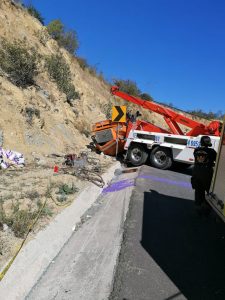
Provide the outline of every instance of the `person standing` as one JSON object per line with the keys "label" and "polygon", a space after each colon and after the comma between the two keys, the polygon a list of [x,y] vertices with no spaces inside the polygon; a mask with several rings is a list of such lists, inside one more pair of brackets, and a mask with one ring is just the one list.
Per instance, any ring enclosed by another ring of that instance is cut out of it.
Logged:
{"label": "person standing", "polygon": [[209,136],[202,136],[200,142],[200,147],[197,147],[194,151],[194,156],[195,160],[191,179],[192,187],[195,191],[195,204],[198,214],[208,214],[211,210],[210,206],[207,202],[205,197],[205,193],[209,193],[209,191],[213,174],[213,168],[215,164],[217,152],[214,149],[210,148],[212,145],[211,140]]}

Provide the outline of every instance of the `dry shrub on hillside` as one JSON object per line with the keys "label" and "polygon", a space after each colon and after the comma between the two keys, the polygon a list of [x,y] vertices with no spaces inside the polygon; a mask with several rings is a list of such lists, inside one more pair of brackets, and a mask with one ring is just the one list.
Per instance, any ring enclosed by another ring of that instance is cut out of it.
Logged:
{"label": "dry shrub on hillside", "polygon": [[2,39],[0,47],[0,67],[8,76],[10,81],[14,84],[20,87],[25,88],[28,86],[33,85],[35,76],[38,74],[37,66],[39,59],[38,55],[34,48],[27,48],[24,42],[18,40],[13,42],[12,43],[4,39]]}
{"label": "dry shrub on hillside", "polygon": [[64,24],[59,20],[53,20],[47,25],[47,29],[50,36],[58,42],[59,46],[64,48],[69,52],[72,54],[74,54],[78,48],[79,46],[79,44],[76,31],[74,30],[66,30]]}
{"label": "dry shrub on hillside", "polygon": [[40,119],[40,110],[32,107],[26,107],[25,110],[26,122],[27,120],[28,124],[32,125],[33,123],[33,118],[36,117],[39,119]]}
{"label": "dry shrub on hillside", "polygon": [[36,18],[38,20],[39,20],[42,25],[44,25],[44,19],[39,11],[31,4],[30,3],[27,7],[27,12],[28,10],[29,14]]}
{"label": "dry shrub on hillside", "polygon": [[102,112],[106,115],[106,119],[111,119],[112,115],[112,111],[113,103],[110,101],[106,103],[101,106],[101,108]]}
{"label": "dry shrub on hillside", "polygon": [[82,70],[88,70],[88,71],[91,75],[96,77],[101,81],[106,84],[109,84],[104,76],[103,72],[102,71],[98,71],[97,66],[91,66],[85,58],[81,57],[78,57],[77,55],[76,59],[78,63]]}
{"label": "dry shrub on hillside", "polygon": [[56,82],[58,89],[62,92],[66,94],[67,100],[70,105],[71,101],[76,99],[80,99],[80,94],[76,91],[74,86],[71,81],[71,73],[70,68],[61,54],[53,54],[50,56],[46,57],[46,62],[45,66],[51,78],[52,79]]}
{"label": "dry shrub on hillside", "polygon": [[4,205],[4,201],[1,197],[0,200],[0,224],[6,224],[12,231],[16,237],[23,238],[28,232],[30,228],[30,227],[36,219],[36,218],[39,213],[40,209],[41,209],[40,217],[48,216],[52,216],[52,211],[48,205],[43,206],[43,204],[40,199],[36,198],[31,200],[36,200],[34,204],[32,205],[30,204],[25,207],[21,204],[19,200],[13,200],[10,209],[5,209],[3,203]]}
{"label": "dry shrub on hillside", "polygon": [[79,64],[82,70],[84,70],[88,68],[89,66],[89,65],[86,59],[81,57],[76,57],[77,61]]}
{"label": "dry shrub on hillside", "polygon": [[44,26],[41,30],[35,31],[35,35],[43,46],[46,46],[46,44],[49,40],[51,38],[48,33],[45,27]]}
{"label": "dry shrub on hillside", "polygon": [[91,131],[91,127],[89,123],[87,122],[89,121],[81,120],[77,120],[75,124],[76,129],[82,134],[86,136],[87,138],[90,137]]}

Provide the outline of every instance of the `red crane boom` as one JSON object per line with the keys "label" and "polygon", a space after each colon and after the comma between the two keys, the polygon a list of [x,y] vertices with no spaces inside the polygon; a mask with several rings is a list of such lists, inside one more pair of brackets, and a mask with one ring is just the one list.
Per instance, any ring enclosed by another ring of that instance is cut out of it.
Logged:
{"label": "red crane boom", "polygon": [[[189,136],[206,135],[214,135],[219,136],[220,134],[221,122],[217,121],[212,121],[209,125],[205,125],[202,123],[193,120],[168,108],[166,108],[156,103],[151,101],[147,101],[127,94],[119,90],[119,87],[115,86],[111,86],[111,93],[127,101],[131,102],[140,106],[144,108],[159,114],[162,115],[165,121],[170,129],[172,134],[185,135]],[[178,124],[178,123],[190,128],[192,129],[188,132],[184,133]]]}

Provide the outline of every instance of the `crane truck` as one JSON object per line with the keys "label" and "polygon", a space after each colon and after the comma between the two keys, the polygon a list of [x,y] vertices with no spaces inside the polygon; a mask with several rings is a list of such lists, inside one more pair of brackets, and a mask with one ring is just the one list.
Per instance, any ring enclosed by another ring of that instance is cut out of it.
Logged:
{"label": "crane truck", "polygon": [[[172,166],[174,162],[177,162],[189,165],[194,163],[193,150],[200,145],[201,135],[210,135],[213,147],[216,151],[219,145],[221,122],[217,121],[213,121],[208,125],[201,123],[171,109],[154,102],[141,99],[125,93],[119,90],[118,86],[111,86],[111,94],[119,97],[127,101],[135,104],[150,111],[161,115],[164,119],[168,129],[161,128],[150,122],[138,119],[133,122],[128,119],[127,122],[114,122],[110,119],[95,123],[92,128],[93,135],[92,136],[91,148],[98,152],[102,152],[106,155],[116,156],[117,153],[125,153],[125,159],[130,162],[133,166],[139,166],[145,163],[149,159],[152,166],[161,169],[168,169]],[[180,124],[191,129],[187,132],[184,132],[179,125]]]}

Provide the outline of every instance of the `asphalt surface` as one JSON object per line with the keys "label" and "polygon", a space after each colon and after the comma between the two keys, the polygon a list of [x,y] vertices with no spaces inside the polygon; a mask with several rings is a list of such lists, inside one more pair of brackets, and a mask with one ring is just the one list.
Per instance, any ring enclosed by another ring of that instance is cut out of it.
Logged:
{"label": "asphalt surface", "polygon": [[113,290],[109,300],[179,300],[183,299],[198,300],[220,300],[225,299],[225,224],[221,222],[216,222],[214,212],[208,217],[199,217],[195,212],[193,199],[194,195],[190,185],[190,176],[178,172],[157,170],[144,165],[140,170],[131,199],[127,218],[125,223],[124,238],[119,258],[118,265],[115,277]]}
{"label": "asphalt surface", "polygon": [[112,288],[113,280],[123,235],[123,228],[134,184],[134,179],[137,175],[136,169],[132,169],[135,171],[124,175],[119,169],[109,186],[105,188],[100,196],[96,201],[82,217],[79,225],[74,233],[45,271],[42,276],[30,292],[26,299],[35,300],[50,300],[54,299],[63,300],[97,300],[108,299]]}

